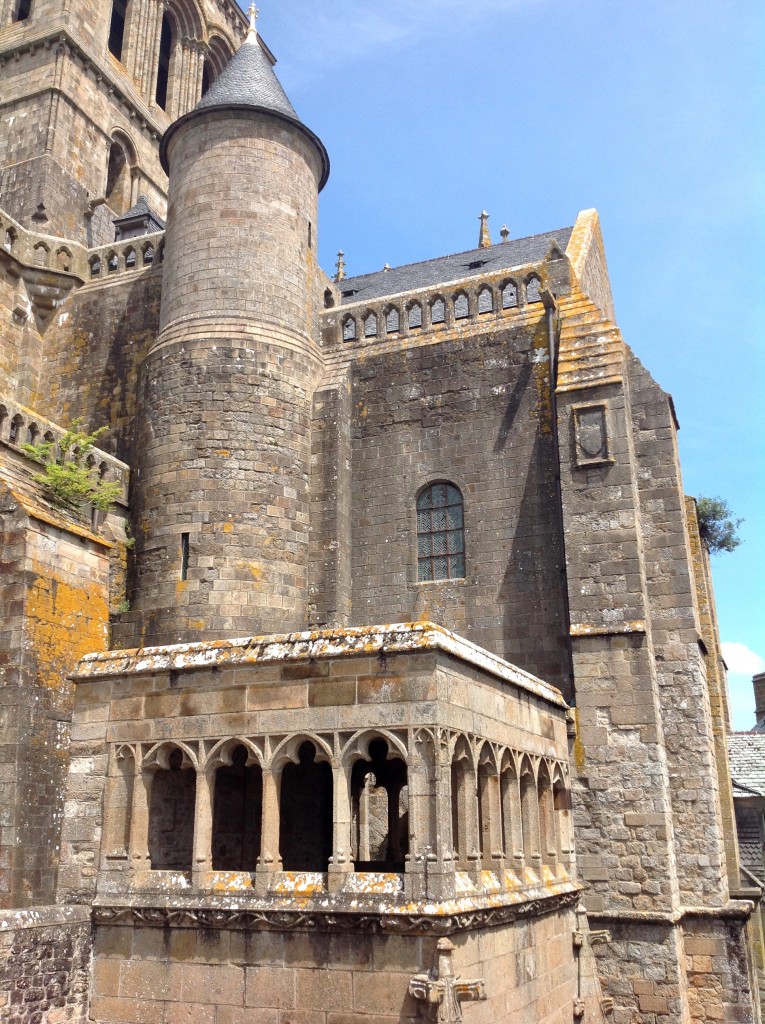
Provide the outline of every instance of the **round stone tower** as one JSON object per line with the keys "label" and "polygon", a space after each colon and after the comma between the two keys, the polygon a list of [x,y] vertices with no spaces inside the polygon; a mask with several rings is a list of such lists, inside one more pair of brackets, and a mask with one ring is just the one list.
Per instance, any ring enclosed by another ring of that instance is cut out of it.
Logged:
{"label": "round stone tower", "polygon": [[135,512],[135,570],[131,599],[144,645],[291,631],[306,627],[311,406],[321,367],[318,318],[323,291],[315,256],[318,194],[328,177],[329,160],[321,141],[300,122],[258,41],[254,20],[247,40],[196,108],[171,126],[161,144],[161,159],[170,176],[168,222],[165,246],[160,332],[142,367],[136,435]]}

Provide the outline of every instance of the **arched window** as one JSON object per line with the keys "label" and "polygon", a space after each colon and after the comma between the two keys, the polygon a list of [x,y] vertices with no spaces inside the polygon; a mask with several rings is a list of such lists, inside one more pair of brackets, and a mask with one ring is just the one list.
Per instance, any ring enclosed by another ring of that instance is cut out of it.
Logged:
{"label": "arched window", "polygon": [[518,306],[517,287],[514,281],[507,281],[502,288],[502,308],[507,309],[514,308]]}
{"label": "arched window", "polygon": [[124,255],[126,270],[135,269],[137,260],[134,247],[130,247],[124,251]]}
{"label": "arched window", "polygon": [[387,333],[395,333],[399,331],[400,327],[400,315],[398,309],[393,307],[388,310],[386,317],[386,329]]}
{"label": "arched window", "polygon": [[359,760],[352,766],[351,781],[354,833],[354,858],[356,871],[403,872],[408,849],[408,797],[406,764],[399,758],[389,756],[389,747],[384,739],[376,739],[369,744],[369,760]]}
{"label": "arched window", "polygon": [[90,273],[91,278],[95,278],[101,275],[101,260],[98,255],[94,255],[89,261]]}
{"label": "arched window", "polygon": [[418,329],[422,327],[422,307],[417,301],[408,308],[408,325],[410,330]]}
{"label": "arched window", "polygon": [[372,312],[367,315],[364,321],[364,333],[367,338],[377,336],[378,328],[378,323],[376,314]]}
{"label": "arched window", "polygon": [[206,59],[203,66],[202,84],[201,93],[202,97],[208,92],[210,87],[214,80],[213,70],[209,59]]}
{"label": "arched window", "polygon": [[149,853],[152,870],[167,870],[190,871],[192,864],[195,803],[196,793],[196,772],[187,762],[181,749],[176,748],[168,756],[166,769],[159,769],[154,774],[151,786],[149,817]]}
{"label": "arched window", "polygon": [[112,211],[118,214],[124,214],[130,207],[131,187],[131,180],[130,163],[126,147],[118,139],[113,139],[110,146],[108,159],[105,192],[105,200]]}
{"label": "arched window", "polygon": [[356,340],[357,332],[356,319],[350,316],[345,319],[343,326],[343,339],[345,342]]}
{"label": "arched window", "polygon": [[298,753],[299,764],[287,763],[282,772],[280,802],[280,850],[285,871],[323,872],[327,870],[332,847],[333,816],[332,811],[332,770],[327,762],[316,762],[317,750],[313,743],[306,741],[300,747]]}
{"label": "arched window", "polygon": [[38,242],[34,247],[33,252],[35,266],[40,267],[48,267],[50,249],[44,242]]}
{"label": "arched window", "polygon": [[32,0],[15,0],[12,16],[12,22],[18,22],[26,20],[30,17],[32,4]]}
{"label": "arched window", "polygon": [[4,245],[5,251],[13,252],[18,236],[16,231],[12,227],[6,228]]}
{"label": "arched window", "polygon": [[18,414],[12,418],[10,426],[9,441],[13,444],[19,444],[24,423],[22,416]]}
{"label": "arched window", "polygon": [[444,300],[440,297],[433,300],[430,307],[431,313],[431,322],[433,325],[445,323],[446,307]]}
{"label": "arched window", "polygon": [[168,106],[168,93],[173,46],[173,27],[169,17],[166,13],[163,17],[160,39],[160,47],[155,98],[157,105],[166,111]]}
{"label": "arched window", "polygon": [[250,757],[248,749],[243,745],[239,745],[230,753],[230,764],[225,764],[218,768],[215,774],[213,813],[212,870],[255,872],[260,851],[262,807],[262,772],[258,764],[248,764]]}
{"label": "arched window", "polygon": [[445,482],[439,482],[426,487],[420,494],[417,500],[418,574],[419,582],[460,578],[465,578],[465,557],[463,503],[461,492],[455,485]]}
{"label": "arched window", "polygon": [[454,316],[456,320],[468,318],[470,313],[468,296],[463,291],[455,296],[454,301]]}
{"label": "arched window", "polygon": [[479,314],[483,314],[492,313],[494,310],[494,305],[493,294],[491,288],[487,286],[483,286],[479,292],[478,297],[478,310]]}
{"label": "arched window", "polygon": [[528,280],[526,284],[526,299],[528,303],[534,303],[542,301],[540,292],[541,288],[541,281],[539,277],[533,274]]}
{"label": "arched window", "polygon": [[154,247],[150,243],[146,243],[142,249],[143,265],[146,266],[151,266],[154,260]]}
{"label": "arched window", "polygon": [[112,0],[112,10],[108,46],[109,50],[118,60],[122,59],[124,42],[127,7],[128,0]]}

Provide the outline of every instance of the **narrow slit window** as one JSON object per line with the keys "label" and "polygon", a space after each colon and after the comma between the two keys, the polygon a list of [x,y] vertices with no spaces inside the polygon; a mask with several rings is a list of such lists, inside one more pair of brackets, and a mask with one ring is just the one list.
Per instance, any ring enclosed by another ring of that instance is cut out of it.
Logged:
{"label": "narrow slit window", "polygon": [[465,578],[465,554],[463,500],[460,490],[452,484],[445,482],[431,484],[422,492],[417,501],[418,578],[421,582]]}
{"label": "narrow slit window", "polygon": [[125,0],[113,0],[108,47],[110,52],[120,61],[122,58],[123,52],[127,4]]}
{"label": "narrow slit window", "polygon": [[313,227],[312,222],[308,221],[308,248],[311,249],[313,248]]}
{"label": "narrow slit window", "polygon": [[185,582],[188,578],[189,560],[189,541],[190,537],[189,533],[183,533],[181,536],[181,580]]}

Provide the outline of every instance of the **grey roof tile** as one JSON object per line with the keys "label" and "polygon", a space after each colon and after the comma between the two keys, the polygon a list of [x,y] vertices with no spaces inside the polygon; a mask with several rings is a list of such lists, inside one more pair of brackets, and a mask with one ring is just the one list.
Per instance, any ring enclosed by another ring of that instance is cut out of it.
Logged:
{"label": "grey roof tile", "polygon": [[196,110],[225,106],[250,106],[280,114],[296,121],[300,120],[276,76],[270,61],[262,49],[255,34],[251,33],[229,62],[226,67],[197,105]]}
{"label": "grey roof tile", "polygon": [[574,228],[569,227],[550,232],[497,244],[487,248],[482,248],[364,275],[349,277],[338,283],[345,303],[376,300],[382,297],[434,286],[470,277],[495,273],[503,269],[541,262],[547,254],[554,241],[564,253]]}
{"label": "grey roof tile", "polygon": [[765,796],[765,733],[737,733],[729,734],[728,741],[730,769],[737,795],[754,795]]}

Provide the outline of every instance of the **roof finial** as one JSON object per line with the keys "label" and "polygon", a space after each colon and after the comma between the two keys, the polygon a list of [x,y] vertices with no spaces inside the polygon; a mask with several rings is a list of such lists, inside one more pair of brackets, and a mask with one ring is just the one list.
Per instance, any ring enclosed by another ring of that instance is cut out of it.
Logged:
{"label": "roof finial", "polygon": [[257,19],[260,12],[255,3],[253,2],[250,6],[248,12],[250,19],[250,24],[249,33],[257,37]]}
{"label": "roof finial", "polygon": [[480,216],[481,226],[479,240],[479,248],[488,248],[492,246],[492,244],[489,227],[489,214],[484,210]]}
{"label": "roof finial", "polygon": [[341,249],[338,253],[338,259],[336,265],[335,283],[345,280],[346,276],[346,265],[344,259],[344,253]]}
{"label": "roof finial", "polygon": [[507,225],[503,225],[500,233],[504,244],[509,240],[510,232]]}

